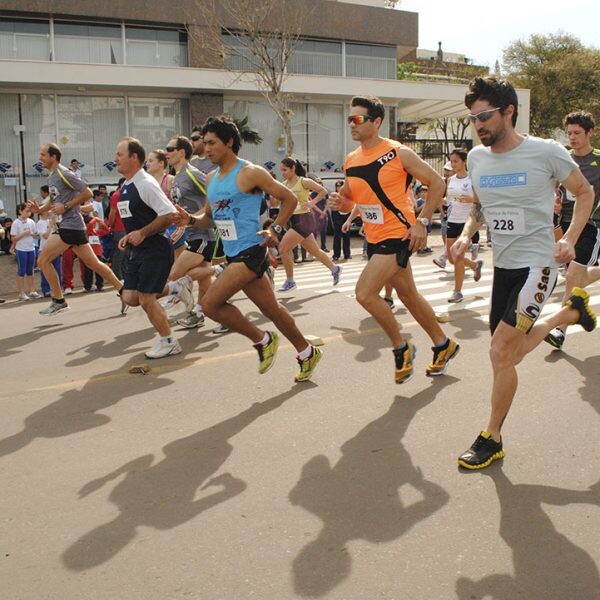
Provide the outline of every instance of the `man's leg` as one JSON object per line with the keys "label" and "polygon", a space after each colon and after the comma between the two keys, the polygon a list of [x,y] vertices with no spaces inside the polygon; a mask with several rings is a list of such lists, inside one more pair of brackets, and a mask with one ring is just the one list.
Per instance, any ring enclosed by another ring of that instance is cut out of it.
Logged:
{"label": "man's leg", "polygon": [[[58,235],[51,235],[38,256],[38,266],[45,276],[50,288],[52,298],[59,300],[63,300],[63,295],[58,274],[54,267],[53,262],[56,258],[67,251],[69,246],[61,240]],[[71,263],[71,278],[72,276],[72,261]]]}
{"label": "man's leg", "polygon": [[84,244],[82,245],[74,246],[73,251],[86,266],[96,273],[98,273],[104,280],[109,282],[117,291],[121,290],[122,286],[121,282],[112,271],[109,266],[99,261],[98,257],[94,254],[93,250],[89,244]]}
{"label": "man's leg", "polygon": [[147,293],[137,292],[137,295],[139,304],[146,313],[150,322],[154,327],[161,337],[167,337],[171,335],[171,330],[166,312],[164,310],[157,299],[157,295],[152,293]]}

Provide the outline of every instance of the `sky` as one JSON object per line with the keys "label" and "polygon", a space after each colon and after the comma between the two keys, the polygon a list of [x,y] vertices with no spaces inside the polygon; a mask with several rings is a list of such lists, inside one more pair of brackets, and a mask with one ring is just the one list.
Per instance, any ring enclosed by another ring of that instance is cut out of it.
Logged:
{"label": "sky", "polygon": [[531,34],[545,34],[556,33],[560,30],[579,39],[585,46],[599,48],[598,29],[600,22],[600,0],[547,0],[541,3],[530,0],[502,0],[491,3],[461,2],[449,0],[402,0],[396,8],[419,13],[419,48],[437,50],[440,40],[444,51],[463,54],[479,65],[486,65],[493,68],[497,59],[502,63],[502,50],[512,42],[519,39],[528,39]]}

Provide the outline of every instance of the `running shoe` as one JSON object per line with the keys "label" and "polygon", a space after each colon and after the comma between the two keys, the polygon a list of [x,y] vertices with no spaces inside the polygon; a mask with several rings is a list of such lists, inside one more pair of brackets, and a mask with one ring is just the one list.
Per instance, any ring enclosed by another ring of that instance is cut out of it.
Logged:
{"label": "running shoe", "polygon": [[458,303],[462,302],[464,298],[463,294],[459,291],[455,291],[448,299],[449,304],[450,303]]}
{"label": "running shoe", "polygon": [[220,263],[218,264],[213,266],[213,275],[216,279],[217,278],[221,275],[225,268],[227,267],[228,263]]}
{"label": "running shoe", "polygon": [[573,324],[578,324],[585,330],[589,332],[596,328],[597,322],[596,316],[589,306],[589,294],[584,290],[575,286],[572,290],[571,295],[565,304],[570,307],[578,311],[579,315],[578,320]]}
{"label": "running shoe", "polygon": [[342,267],[340,265],[336,265],[332,271],[333,283],[334,287],[335,286],[339,283],[340,277],[342,271]]}
{"label": "running shoe", "polygon": [[40,315],[53,316],[61,312],[66,311],[70,309],[69,305],[65,302],[60,303],[58,302],[52,301],[48,307],[38,312]]}
{"label": "running shoe", "polygon": [[266,345],[261,344],[263,343],[253,344],[259,355],[259,373],[263,374],[269,370],[274,363],[279,343],[279,337],[277,333],[273,332],[268,332],[270,340]]}
{"label": "running shoe", "polygon": [[471,260],[476,261],[479,251],[480,247],[478,243],[473,243],[470,248],[471,256]]}
{"label": "running shoe", "polygon": [[200,328],[205,326],[205,317],[201,312],[199,315],[195,312],[191,311],[187,316],[181,319],[177,320],[177,324],[186,329]]}
{"label": "running shoe", "polygon": [[473,278],[475,282],[477,282],[481,279],[482,269],[484,263],[483,260],[478,260],[472,270],[473,270]]}
{"label": "running shoe", "polygon": [[490,433],[484,430],[478,436],[470,448],[459,456],[458,461],[459,466],[473,470],[484,468],[488,466],[495,460],[504,458],[505,454],[503,449],[502,440],[495,442],[492,438]]}
{"label": "running shoe", "polygon": [[188,312],[191,312],[192,308],[193,308],[195,303],[192,292],[193,288],[193,280],[187,274],[176,281],[177,287],[176,294],[184,304]]}
{"label": "running shoe", "polygon": [[181,301],[180,297],[174,294],[171,294],[161,298],[159,302],[166,312],[171,309]]}
{"label": "running shoe", "polygon": [[300,369],[295,377],[295,382],[301,382],[308,381],[311,377],[316,367],[322,356],[322,351],[318,348],[313,346],[311,354],[309,357],[303,360],[296,356]]}
{"label": "running shoe", "polygon": [[407,382],[413,377],[413,362],[416,355],[416,348],[414,345],[406,343],[406,347],[393,350],[393,352],[395,359],[395,383],[400,384]]}
{"label": "running shoe", "polygon": [[432,262],[437,266],[442,269],[446,268],[447,261],[447,257],[443,255],[441,256],[433,259]]}
{"label": "running shoe", "polygon": [[42,297],[41,294],[34,290],[28,294],[30,300],[31,299],[38,299]]}
{"label": "running shoe", "polygon": [[72,295],[73,293],[73,289],[69,287],[68,287],[64,289],[64,295]]}
{"label": "running shoe", "polygon": [[384,297],[384,301],[389,305],[391,309],[394,309],[395,305],[393,298],[389,297]]}
{"label": "running shoe", "polygon": [[27,294],[23,293],[21,293],[20,295],[19,293],[18,300],[20,302],[25,302],[30,300],[30,298]]}
{"label": "running shoe", "polygon": [[296,288],[296,284],[294,280],[286,279],[285,281],[277,291],[280,292],[287,292],[292,290]]}
{"label": "running shoe", "polygon": [[558,328],[554,328],[547,335],[544,340],[553,347],[557,349],[561,349],[564,343],[565,339],[565,335],[563,331]]}
{"label": "running shoe", "polygon": [[173,338],[171,342],[161,339],[158,342],[151,350],[145,352],[145,356],[150,359],[156,359],[172,355],[178,354],[182,352],[182,350],[177,340]]}
{"label": "running shoe", "polygon": [[220,324],[212,330],[212,333],[217,334],[222,334],[227,333],[231,330],[229,328],[222,324]]}
{"label": "running shoe", "polygon": [[452,339],[448,338],[446,342],[443,346],[439,347],[434,346],[432,349],[434,354],[432,363],[427,366],[426,371],[426,375],[432,377],[441,375],[445,373],[449,361],[456,356],[460,349],[460,346]]}

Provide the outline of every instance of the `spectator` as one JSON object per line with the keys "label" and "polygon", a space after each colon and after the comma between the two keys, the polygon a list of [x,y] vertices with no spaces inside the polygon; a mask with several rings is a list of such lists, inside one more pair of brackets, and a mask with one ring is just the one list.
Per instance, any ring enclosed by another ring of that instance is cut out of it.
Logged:
{"label": "spectator", "polygon": [[[18,267],[17,278],[17,285],[19,293],[19,301],[27,301],[32,298],[39,298],[40,296],[34,289],[33,273],[35,261],[35,246],[34,242],[36,235],[36,226],[34,221],[30,218],[31,212],[27,207],[27,203],[22,203],[17,206],[18,217],[13,223],[11,227],[11,232],[12,240],[15,246]],[[25,293],[25,287],[28,287],[28,293]]]}

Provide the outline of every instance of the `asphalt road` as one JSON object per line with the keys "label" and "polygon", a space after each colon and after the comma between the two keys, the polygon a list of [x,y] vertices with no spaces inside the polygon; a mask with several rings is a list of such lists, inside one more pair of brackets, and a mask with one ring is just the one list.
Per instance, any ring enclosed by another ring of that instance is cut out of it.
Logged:
{"label": "asphalt road", "polygon": [[[296,367],[292,346],[283,342],[274,368],[262,377],[257,372],[257,356],[247,340],[236,334],[211,335],[211,323],[199,331],[176,331],[185,352],[156,362],[146,360],[142,352],[154,343],[154,335],[140,309],[118,317],[119,304],[113,292],[71,296],[71,311],[49,319],[37,314],[43,302],[2,305],[0,460],[0,597],[4,600],[75,600],[284,599],[291,598],[432,600],[592,600],[600,598],[600,481],[598,433],[600,424],[600,332],[572,331],[562,352],[539,346],[521,365],[519,390],[504,431],[506,459],[479,473],[459,472],[455,457],[470,445],[487,420],[491,371],[487,355],[489,340],[486,318],[491,272],[488,268],[478,285],[468,279],[464,304],[447,306],[452,277],[434,268],[429,256],[412,259],[420,289],[452,320],[443,326],[461,343],[461,352],[443,377],[429,380],[423,372],[430,357],[429,342],[402,307],[395,310],[404,332],[418,348],[415,378],[400,387],[393,383],[392,358],[385,336],[352,297],[353,286],[363,264],[358,253],[345,267],[339,289],[331,290],[329,273],[313,263],[297,267],[298,289],[283,298],[304,332],[324,338],[324,356],[311,383],[293,384]],[[265,319],[243,298],[234,301],[258,323]],[[149,374],[129,374],[131,366],[149,365]],[[600,285],[591,288],[594,306],[600,309]],[[560,303],[560,287],[552,301]]]}

